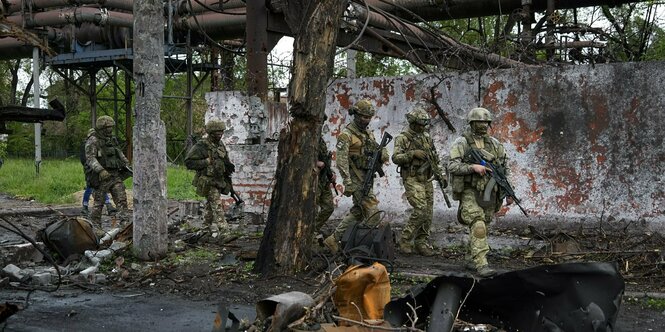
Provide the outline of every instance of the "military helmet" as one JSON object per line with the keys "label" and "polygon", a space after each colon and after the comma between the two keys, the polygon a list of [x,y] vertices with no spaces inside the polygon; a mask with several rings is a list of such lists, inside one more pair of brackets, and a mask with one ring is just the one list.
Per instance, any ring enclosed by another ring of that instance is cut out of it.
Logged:
{"label": "military helmet", "polygon": [[112,127],[115,125],[115,121],[110,116],[104,115],[105,116],[101,116],[96,120],[96,124],[95,129],[102,129],[110,127]]}
{"label": "military helmet", "polygon": [[226,128],[225,123],[220,120],[216,119],[211,119],[213,120],[208,121],[205,127],[207,133],[211,133],[220,131],[224,131]]}
{"label": "military helmet", "polygon": [[417,106],[410,112],[406,114],[406,118],[407,120],[410,124],[414,123],[416,124],[425,126],[429,124],[430,118],[429,114],[426,112],[424,108]]}
{"label": "military helmet", "polygon": [[486,109],[481,107],[478,107],[471,109],[467,117],[468,123],[470,123],[474,121],[491,122],[492,122],[492,118],[491,113]]}
{"label": "military helmet", "polygon": [[351,116],[357,114],[363,116],[374,116],[375,114],[375,110],[371,103],[368,99],[363,99],[359,101],[355,104],[355,105],[351,107],[350,112]]}

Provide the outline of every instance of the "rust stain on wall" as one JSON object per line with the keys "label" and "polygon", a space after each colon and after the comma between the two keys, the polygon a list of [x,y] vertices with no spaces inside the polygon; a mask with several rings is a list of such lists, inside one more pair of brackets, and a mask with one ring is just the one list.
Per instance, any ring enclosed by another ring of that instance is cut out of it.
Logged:
{"label": "rust stain on wall", "polygon": [[406,101],[414,101],[416,98],[416,86],[414,78],[410,78],[405,81],[405,86],[404,93]]}
{"label": "rust stain on wall", "polygon": [[345,91],[342,93],[338,93],[334,96],[337,101],[340,105],[340,106],[348,109],[351,105],[351,103],[349,99],[350,94],[348,93],[353,89],[344,83],[337,83],[336,86],[338,91]]}
{"label": "rust stain on wall", "polygon": [[515,146],[518,152],[525,152],[528,146],[539,141],[543,132],[543,128],[531,129],[526,121],[518,117],[516,112],[507,112],[501,117],[496,119],[492,125],[492,133],[496,136],[512,142]]}
{"label": "rust stain on wall", "polygon": [[378,90],[379,96],[373,99],[376,107],[381,107],[389,103],[392,96],[394,96],[395,92],[394,84],[395,84],[394,80],[390,79],[383,79],[381,80],[376,80],[372,82],[373,87]]}
{"label": "rust stain on wall", "polygon": [[499,105],[497,97],[497,92],[505,87],[503,81],[495,81],[489,85],[483,98],[483,104],[487,107],[495,110],[499,110]]}
{"label": "rust stain on wall", "polygon": [[591,184],[589,180],[582,179],[579,171],[573,167],[565,165],[559,165],[556,167],[550,167],[545,169],[544,177],[550,180],[553,185],[566,191],[560,195],[555,195],[556,203],[560,211],[569,212],[569,209],[574,208],[580,205],[584,202],[588,200]]}

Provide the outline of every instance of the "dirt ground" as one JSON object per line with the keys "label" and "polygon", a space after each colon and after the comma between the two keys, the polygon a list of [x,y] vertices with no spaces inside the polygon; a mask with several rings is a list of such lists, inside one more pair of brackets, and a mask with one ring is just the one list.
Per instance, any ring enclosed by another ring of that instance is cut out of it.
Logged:
{"label": "dirt ground", "polygon": [[[211,330],[217,303],[232,303],[236,311],[253,320],[253,308],[256,302],[269,296],[294,291],[314,294],[329,284],[330,276],[323,272],[330,264],[331,257],[323,248],[312,257],[308,270],[297,276],[280,275],[264,278],[252,273],[253,263],[260,241],[258,234],[242,234],[238,239],[223,246],[194,242],[191,234],[196,234],[197,220],[192,219],[170,230],[171,243],[177,238],[181,244],[171,244],[169,257],[158,262],[142,262],[134,260],[129,251],[117,252],[114,260],[103,264],[100,271],[105,277],[92,284],[73,278],[65,278],[58,291],[52,293],[39,291],[31,293],[24,287],[15,287],[6,282],[0,285],[0,303],[8,302],[22,309],[0,325],[6,331],[21,331],[96,330],[100,327],[111,330]],[[603,225],[578,226],[564,230],[554,227],[536,226],[520,229],[498,225],[492,231],[490,244],[493,250],[489,258],[493,266],[502,271],[515,270],[545,264],[586,261],[617,261],[626,282],[626,291],[615,331],[665,331],[665,309],[661,305],[664,301],[654,303],[639,295],[647,293],[661,297],[665,291],[665,274],[663,267],[663,236],[649,232],[638,225],[616,222]],[[434,230],[433,241],[442,247],[442,254],[434,257],[398,254],[390,277],[392,297],[403,296],[411,287],[445,271],[465,271],[462,266],[464,229],[454,224]],[[5,215],[31,237],[52,219],[52,213]],[[46,210],[42,205],[0,195],[0,213],[10,211]],[[0,247],[22,242],[19,237],[0,228]],[[77,214],[78,206],[56,208],[66,214]],[[32,268],[49,265],[43,261],[35,266],[20,266]]]}

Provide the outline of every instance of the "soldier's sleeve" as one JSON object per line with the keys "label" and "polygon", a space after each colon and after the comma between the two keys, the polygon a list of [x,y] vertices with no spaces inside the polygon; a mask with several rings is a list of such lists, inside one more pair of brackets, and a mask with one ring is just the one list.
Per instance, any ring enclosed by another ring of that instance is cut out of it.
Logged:
{"label": "soldier's sleeve", "polygon": [[448,171],[453,175],[467,175],[473,173],[472,165],[464,162],[463,159],[465,152],[465,145],[466,145],[464,137],[460,137],[455,141],[451,147],[450,154],[450,160],[448,164]]}
{"label": "soldier's sleeve", "polygon": [[100,172],[105,169],[100,163],[97,158],[98,149],[97,148],[97,138],[94,136],[89,136],[86,141],[85,145],[85,149],[86,163],[96,174]]}
{"label": "soldier's sleeve", "polygon": [[128,159],[126,157],[121,149],[116,147],[117,150],[120,158],[125,164],[129,165],[130,163]]}
{"label": "soldier's sleeve", "polygon": [[185,159],[185,166],[189,169],[194,170],[198,170],[206,168],[208,166],[207,155],[204,148],[197,142],[188,152]]}
{"label": "soldier's sleeve", "polygon": [[395,139],[394,147],[394,151],[392,157],[392,162],[400,166],[408,165],[412,161],[413,157],[413,152],[407,150],[408,144],[409,146],[408,138],[400,133]]}
{"label": "soldier's sleeve", "polygon": [[343,180],[351,179],[350,178],[349,149],[351,139],[348,133],[342,132],[338,137],[336,145],[336,164],[340,174]]}

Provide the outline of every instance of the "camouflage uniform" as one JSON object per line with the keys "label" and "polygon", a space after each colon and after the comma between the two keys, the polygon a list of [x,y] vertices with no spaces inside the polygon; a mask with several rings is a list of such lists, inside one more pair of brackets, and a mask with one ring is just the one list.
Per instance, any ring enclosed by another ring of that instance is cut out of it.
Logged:
{"label": "camouflage uniform", "polygon": [[430,256],[434,254],[429,239],[433,213],[433,187],[432,183],[434,172],[440,173],[438,162],[439,158],[432,140],[425,127],[429,124],[429,115],[422,108],[417,108],[406,115],[409,123],[409,128],[398,135],[395,140],[395,148],[392,157],[392,161],[399,166],[402,182],[405,188],[405,195],[412,208],[411,214],[407,223],[402,231],[400,239],[400,250],[405,253],[413,253],[415,240],[415,250],[421,255]]}
{"label": "camouflage uniform", "polygon": [[319,210],[315,220],[315,232],[318,232],[323,226],[334,211],[333,197],[332,190],[330,187],[330,182],[327,175],[325,172],[330,166],[331,160],[325,141],[320,137],[318,151],[318,160],[323,162],[327,165],[321,170],[318,183],[318,194],[316,200]]}
{"label": "camouflage uniform", "polygon": [[206,202],[204,214],[204,222],[209,228],[212,233],[226,233],[229,229],[228,225],[225,220],[221,196],[229,194],[231,189],[230,175],[234,172],[235,167],[230,160],[225,146],[220,140],[225,127],[224,123],[218,120],[210,120],[206,126],[206,130],[208,134],[208,138],[197,141],[188,152],[185,159],[185,164],[188,169],[197,171],[192,182],[196,189],[197,194],[206,198]]}
{"label": "camouflage uniform", "polygon": [[101,227],[101,216],[106,194],[111,194],[118,210],[118,217],[121,223],[125,223],[129,221],[129,216],[127,202],[127,198],[123,181],[127,177],[126,168],[130,163],[118,146],[117,139],[112,136],[112,130],[115,124],[114,120],[108,116],[102,116],[97,119],[95,129],[90,131],[85,143],[86,177],[89,181],[90,186],[94,189],[94,203],[90,216],[91,221]]}
{"label": "camouflage uniform", "polygon": [[[371,226],[378,224],[379,220],[377,205],[378,201],[373,192],[373,182],[370,186],[370,190],[366,196],[362,197],[362,187],[365,175],[369,166],[371,155],[379,146],[375,139],[373,132],[357,124],[364,119],[369,123],[375,112],[369,100],[361,100],[350,109],[350,114],[354,115],[354,122],[348,125],[339,135],[336,146],[336,163],[345,188],[344,192],[345,196],[352,196],[353,205],[350,211],[340,222],[332,235],[325,239],[325,244],[333,251],[337,251],[337,243],[350,225],[362,221]],[[389,156],[385,147],[382,151],[382,162],[389,161]]]}
{"label": "camouflage uniform", "polygon": [[[451,175],[453,198],[459,201],[458,220],[463,224],[469,227],[469,254],[468,258],[479,272],[495,273],[488,266],[486,256],[490,249],[487,240],[488,226],[494,215],[501,207],[505,195],[502,192],[489,176],[483,176],[473,171],[473,164],[468,158],[469,149],[479,149],[487,159],[499,167],[505,168],[506,177],[510,171],[506,168],[507,158],[503,145],[495,138],[488,135],[485,129],[485,134],[480,134],[474,130],[474,122],[491,124],[491,115],[485,108],[473,108],[468,117],[470,128],[464,132],[462,136],[455,140],[451,148],[448,170]],[[485,201],[482,196],[490,195],[489,201]]]}

